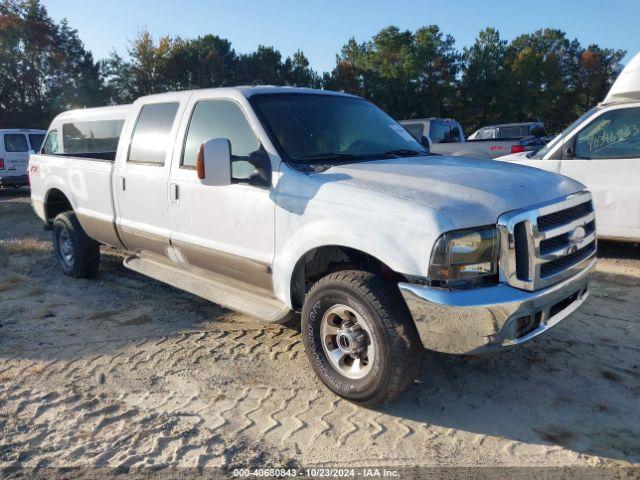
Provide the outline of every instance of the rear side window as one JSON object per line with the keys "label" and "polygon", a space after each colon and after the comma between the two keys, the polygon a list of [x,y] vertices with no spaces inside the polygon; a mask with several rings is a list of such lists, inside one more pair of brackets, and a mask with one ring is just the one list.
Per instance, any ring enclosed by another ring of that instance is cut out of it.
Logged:
{"label": "rear side window", "polygon": [[506,139],[513,138],[523,138],[529,136],[529,130],[528,126],[512,126],[508,127],[500,127],[498,130],[498,134],[497,138],[502,138]]}
{"label": "rear side window", "polygon": [[160,166],[164,165],[166,156],[170,143],[170,135],[179,104],[176,101],[171,103],[161,103],[144,105],[141,111],[135,126],[132,137],[127,161],[133,163],[138,163],[151,164]]}
{"label": "rear side window", "polygon": [[252,153],[260,148],[260,143],[253,132],[246,118],[238,105],[231,101],[225,100],[208,100],[198,102],[195,107],[190,121],[186,138],[182,161],[182,165],[189,167],[195,166],[198,151],[200,146],[204,141],[214,138],[225,138],[230,141],[232,156],[236,158],[248,157]]}
{"label": "rear side window", "polygon": [[52,130],[54,131],[50,131],[42,148],[42,154],[57,154],[61,153],[59,146],[58,134],[57,130]]}
{"label": "rear side window", "polygon": [[29,139],[29,142],[33,151],[38,152],[41,148],[45,135],[43,134],[30,134],[28,135]]}
{"label": "rear side window", "polygon": [[103,121],[94,121],[67,123],[62,126],[64,153],[76,155],[112,153],[116,152],[122,128],[124,124],[124,120],[105,120]]}
{"label": "rear side window", "polygon": [[29,148],[25,134],[5,134],[4,136],[5,152],[28,152]]}
{"label": "rear side window", "polygon": [[575,141],[575,157],[583,159],[605,159],[640,158],[640,107],[632,108],[616,109],[603,113],[577,134]]}

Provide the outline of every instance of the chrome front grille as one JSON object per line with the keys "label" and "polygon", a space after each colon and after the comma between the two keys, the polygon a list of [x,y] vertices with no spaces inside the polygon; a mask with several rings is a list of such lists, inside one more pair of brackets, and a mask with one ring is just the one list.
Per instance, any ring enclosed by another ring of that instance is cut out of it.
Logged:
{"label": "chrome front grille", "polygon": [[561,199],[535,206],[531,208],[507,213],[498,218],[498,225],[501,235],[500,276],[501,281],[525,290],[535,290],[546,287],[574,275],[589,265],[595,258],[597,246],[595,220],[591,194],[587,192],[581,192]]}

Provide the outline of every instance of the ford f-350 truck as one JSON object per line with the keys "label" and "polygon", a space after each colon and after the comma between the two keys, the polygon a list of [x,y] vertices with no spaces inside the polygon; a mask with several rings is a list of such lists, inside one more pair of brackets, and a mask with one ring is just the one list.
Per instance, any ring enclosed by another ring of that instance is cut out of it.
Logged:
{"label": "ford f-350 truck", "polygon": [[321,380],[334,392],[358,404],[373,405],[392,399],[419,375],[422,348],[453,354],[473,355],[498,351],[528,341],[556,325],[585,302],[596,256],[595,221],[590,195],[579,182],[556,174],[498,162],[431,155],[399,124],[367,100],[341,93],[284,87],[237,87],[171,93],[142,97],[131,105],[66,112],[54,119],[40,154],[31,156],[29,168],[34,211],[53,232],[54,250],[62,271],[72,277],[94,277],[98,271],[101,243],[129,251],[126,267],[269,323],[300,318],[302,337],[310,363]]}

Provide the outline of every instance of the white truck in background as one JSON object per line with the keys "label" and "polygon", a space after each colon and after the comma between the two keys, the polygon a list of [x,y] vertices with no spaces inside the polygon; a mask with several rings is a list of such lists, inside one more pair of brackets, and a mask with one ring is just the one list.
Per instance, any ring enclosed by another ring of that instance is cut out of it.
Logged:
{"label": "white truck in background", "polygon": [[235,87],[170,93],[139,98],[133,105],[68,112],[57,117],[51,125],[41,154],[31,156],[29,167],[34,211],[53,232],[54,251],[62,271],[72,277],[92,277],[98,273],[101,243],[130,251],[123,264],[131,269],[267,322],[283,322],[299,311],[304,345],[312,368],[329,389],[354,402],[371,406],[395,397],[419,375],[422,348],[461,355],[494,352],[529,341],[563,320],[586,300],[596,255],[595,224],[590,195],[580,183],[559,175],[505,163],[430,155],[394,120],[365,99],[335,92],[283,87]]}
{"label": "white truck in background", "polygon": [[603,102],[580,117],[545,147],[536,153],[527,152],[501,157],[497,160],[530,166],[562,174],[584,183],[592,193],[598,218],[598,234],[600,238],[636,242],[640,242],[640,52],[629,63],[620,74]]}
{"label": "white truck in background", "polygon": [[28,167],[29,154],[40,150],[46,131],[35,129],[0,129],[0,188],[9,186],[14,187],[28,186],[27,165]]}

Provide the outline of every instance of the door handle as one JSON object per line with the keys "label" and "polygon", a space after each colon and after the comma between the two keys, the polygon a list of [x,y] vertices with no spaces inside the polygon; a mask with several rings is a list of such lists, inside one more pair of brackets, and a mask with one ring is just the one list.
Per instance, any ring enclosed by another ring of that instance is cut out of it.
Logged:
{"label": "door handle", "polygon": [[121,183],[121,189],[123,192],[126,191],[126,181],[125,177],[120,177]]}
{"label": "door handle", "polygon": [[179,203],[179,186],[177,183],[174,183],[170,184],[170,200],[171,204],[176,205],[180,204]]}

